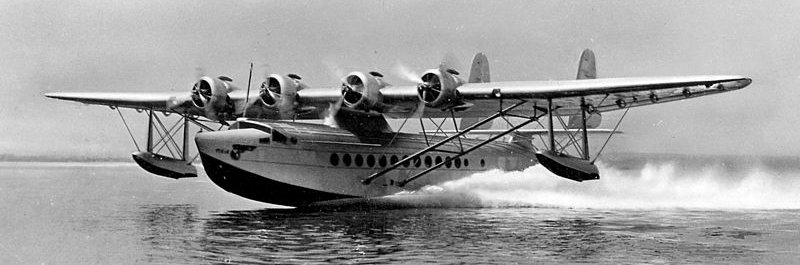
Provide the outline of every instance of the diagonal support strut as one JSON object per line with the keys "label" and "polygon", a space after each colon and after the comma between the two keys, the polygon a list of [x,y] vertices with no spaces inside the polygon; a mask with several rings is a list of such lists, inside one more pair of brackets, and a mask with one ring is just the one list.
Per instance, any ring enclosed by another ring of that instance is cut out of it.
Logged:
{"label": "diagonal support strut", "polygon": [[375,179],[382,176],[395,169],[401,165],[421,156],[428,152],[432,151],[441,146],[459,137],[484,124],[504,115],[508,112],[526,103],[524,100],[520,100],[520,101],[511,106],[496,113],[484,119],[453,135],[452,135],[441,141],[415,153],[410,156],[403,159],[380,171],[373,174],[361,181],[363,185],[368,185]]}

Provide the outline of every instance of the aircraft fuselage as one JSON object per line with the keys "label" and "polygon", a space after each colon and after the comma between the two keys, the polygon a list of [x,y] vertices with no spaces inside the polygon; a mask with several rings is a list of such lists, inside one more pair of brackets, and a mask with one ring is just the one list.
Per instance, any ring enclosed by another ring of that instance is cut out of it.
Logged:
{"label": "aircraft fuselage", "polygon": [[[460,178],[491,169],[520,170],[535,164],[537,160],[532,150],[520,145],[509,143],[491,143],[401,187],[399,182],[453,155],[447,152],[432,152],[401,166],[367,185],[361,183],[362,179],[426,147],[426,142],[431,144],[444,139],[419,134],[389,133],[382,135],[358,136],[348,131],[323,125],[291,122],[241,121],[225,131],[199,133],[195,138],[203,165],[210,179],[225,190],[249,199],[269,203],[292,206],[301,206],[320,201],[351,198],[384,196]],[[466,149],[477,144],[478,140],[462,139],[460,146],[457,142],[441,147],[446,151],[458,151],[462,147]]]}

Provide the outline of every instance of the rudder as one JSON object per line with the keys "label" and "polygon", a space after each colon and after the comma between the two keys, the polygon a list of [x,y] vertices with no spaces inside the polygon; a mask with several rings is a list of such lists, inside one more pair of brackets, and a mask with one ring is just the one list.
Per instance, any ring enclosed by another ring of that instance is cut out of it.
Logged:
{"label": "rudder", "polygon": [[597,78],[595,56],[593,51],[589,49],[585,49],[582,53],[580,58],[578,70],[576,79],[580,80],[583,79],[593,79]]}
{"label": "rudder", "polygon": [[[576,79],[580,80],[583,79],[593,79],[597,78],[595,56],[592,50],[586,48],[582,53],[580,59]],[[591,129],[599,127],[602,119],[600,113],[592,113],[587,118],[587,128]],[[572,129],[577,129],[582,128],[581,115],[576,115],[571,117],[570,115],[567,128]]]}
{"label": "rudder", "polygon": [[483,83],[490,82],[490,76],[489,65],[487,57],[482,53],[477,53],[474,57],[468,81],[470,83]]}

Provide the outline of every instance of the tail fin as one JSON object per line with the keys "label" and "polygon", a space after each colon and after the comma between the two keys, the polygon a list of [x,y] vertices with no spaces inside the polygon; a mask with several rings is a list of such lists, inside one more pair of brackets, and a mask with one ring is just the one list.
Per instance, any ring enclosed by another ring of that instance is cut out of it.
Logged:
{"label": "tail fin", "polygon": [[489,65],[487,57],[482,53],[477,53],[474,57],[468,81],[470,83],[483,83],[490,82],[490,76]]}
{"label": "tail fin", "polygon": [[596,70],[595,56],[593,52],[589,49],[585,49],[582,53],[580,58],[578,70],[576,79],[580,80],[581,79],[594,79],[597,77]]}
{"label": "tail fin", "polygon": [[[482,53],[477,53],[474,57],[472,64],[468,81],[470,83],[483,83],[490,82],[490,78],[489,65],[487,57]],[[464,129],[477,122],[483,118],[475,117],[470,117],[468,118],[462,118],[460,122],[459,129]],[[492,123],[491,122],[484,124],[476,129],[488,129],[492,127]]]}
{"label": "tail fin", "polygon": [[[576,79],[580,80],[583,79],[593,79],[597,78],[595,57],[594,53],[589,49],[585,49],[582,53],[580,58],[577,75]],[[599,127],[602,119],[600,113],[592,113],[587,118],[587,128],[592,129]],[[581,115],[569,116],[568,127],[570,129],[575,129],[582,128]]]}

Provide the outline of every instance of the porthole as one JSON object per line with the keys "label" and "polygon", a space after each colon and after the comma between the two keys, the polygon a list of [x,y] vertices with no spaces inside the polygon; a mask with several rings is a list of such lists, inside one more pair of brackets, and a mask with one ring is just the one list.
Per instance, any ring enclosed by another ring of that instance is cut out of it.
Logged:
{"label": "porthole", "polygon": [[367,166],[369,167],[373,167],[375,164],[375,157],[371,154],[367,156]]}
{"label": "porthole", "polygon": [[386,167],[387,163],[387,159],[385,155],[382,155],[379,160],[379,166],[382,167]]}
{"label": "porthole", "polygon": [[293,144],[297,144],[298,142],[297,138],[293,137],[290,138],[290,143]]}
{"label": "porthole", "polygon": [[392,155],[390,159],[390,163],[393,165],[397,163],[398,161],[399,163],[399,159],[396,155]]}
{"label": "porthole", "polygon": [[480,161],[480,165],[481,167],[485,167],[485,163],[484,159],[481,159]]}
{"label": "porthole", "polygon": [[444,159],[445,163],[445,167],[448,168],[450,168],[452,164],[452,159],[451,161],[449,156]]}
{"label": "porthole", "polygon": [[330,164],[334,166],[337,166],[339,163],[339,157],[337,153],[332,153],[330,157]]}
{"label": "porthole", "polygon": [[459,158],[455,158],[453,161],[453,163],[455,167],[456,168],[460,168],[461,166],[461,159]]}
{"label": "porthole", "polygon": [[354,161],[355,166],[360,167],[363,165],[364,160],[362,155],[361,154],[357,154]]}
{"label": "porthole", "polygon": [[[411,162],[412,161],[408,160],[404,162],[403,165],[405,167],[409,167]],[[404,155],[403,158],[404,160],[409,157],[406,155]]]}
{"label": "porthole", "polygon": [[342,163],[343,161],[344,166],[350,166],[351,162],[351,158],[350,154],[344,154],[342,158]]}
{"label": "porthole", "polygon": [[465,168],[469,166],[469,161],[466,157],[463,161],[463,165]]}
{"label": "porthole", "polygon": [[441,163],[442,162],[442,158],[439,156],[437,156],[435,160],[436,163],[435,164],[437,165]]}
{"label": "porthole", "polygon": [[432,163],[432,158],[430,156],[426,156],[425,159],[425,166],[427,167],[431,167]]}
{"label": "porthole", "polygon": [[422,162],[422,160],[418,157],[417,157],[413,159],[414,163],[413,161],[415,167],[419,168],[421,166]]}

